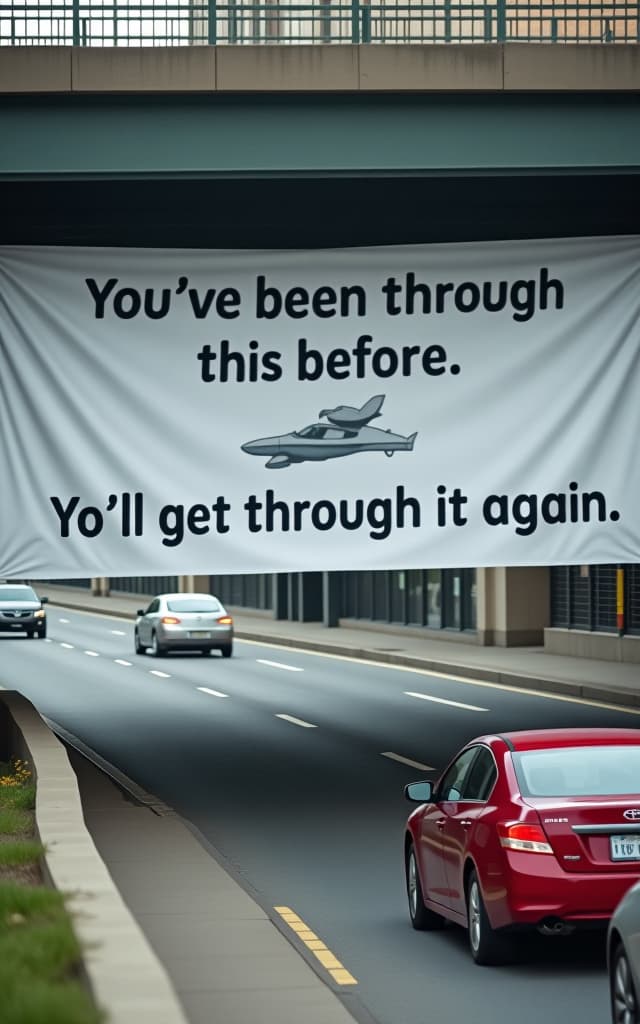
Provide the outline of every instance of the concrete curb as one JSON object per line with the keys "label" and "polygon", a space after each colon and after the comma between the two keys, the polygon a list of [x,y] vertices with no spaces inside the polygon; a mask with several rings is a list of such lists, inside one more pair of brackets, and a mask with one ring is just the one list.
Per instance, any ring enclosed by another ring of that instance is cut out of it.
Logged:
{"label": "concrete curb", "polygon": [[[238,639],[315,651],[385,664],[398,665],[495,683],[516,688],[576,697],[601,703],[637,708],[640,704],[640,692],[621,690],[589,684],[556,679],[552,677],[534,676],[468,665],[464,663],[416,657],[361,647],[355,647],[327,641],[301,639],[261,632],[258,628],[254,630],[236,630],[235,635]],[[79,611],[87,611],[86,603],[69,601],[51,597],[51,604]],[[126,611],[100,608],[93,611],[102,615],[133,620],[135,615]]]}
{"label": "concrete curb", "polygon": [[40,840],[46,848],[44,870],[51,887],[68,894],[67,906],[73,917],[74,931],[84,950],[83,962],[87,981],[96,1003],[107,1014],[107,1024],[188,1024],[167,974],[123,900],[98,852],[85,824],[77,781],[63,745],[52,733],[31,703],[19,693],[2,690],[0,696],[13,722],[12,739],[18,753],[32,765],[37,783],[36,824]]}

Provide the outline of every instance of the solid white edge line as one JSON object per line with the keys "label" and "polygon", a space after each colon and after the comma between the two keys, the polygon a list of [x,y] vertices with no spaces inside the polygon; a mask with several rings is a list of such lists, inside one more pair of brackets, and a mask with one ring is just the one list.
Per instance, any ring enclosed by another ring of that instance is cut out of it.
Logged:
{"label": "solid white edge line", "polygon": [[132,663],[123,659],[114,659],[115,663],[123,666],[130,667],[132,666]]}
{"label": "solid white edge line", "polygon": [[283,713],[275,714],[275,717],[286,721],[304,728],[317,728],[317,726],[315,725],[296,718]]}
{"label": "solid white edge line", "polygon": [[228,697],[228,695],[224,693],[205,687],[197,687],[196,689],[201,692],[217,697],[224,698]]}
{"label": "solid white edge line", "polygon": [[264,659],[256,659],[257,663],[272,667],[294,672],[300,672],[304,671],[302,668],[289,665]]}
{"label": "solid white edge line", "polygon": [[430,766],[405,757],[390,751],[388,752],[381,752],[381,756],[385,757],[411,767],[427,772],[431,772],[437,770],[432,766]]}
{"label": "solid white edge line", "polygon": [[467,704],[447,699],[437,697],[417,692],[408,691],[404,691],[405,694],[412,697],[462,709],[479,712],[488,712],[490,709]]}
{"label": "solid white edge line", "polygon": [[150,674],[152,674],[155,676],[162,678],[171,678],[170,674],[165,673],[159,670],[150,670]]}
{"label": "solid white edge line", "polygon": [[94,657],[98,657],[101,655],[97,652],[89,650],[84,650],[83,653],[88,656]]}

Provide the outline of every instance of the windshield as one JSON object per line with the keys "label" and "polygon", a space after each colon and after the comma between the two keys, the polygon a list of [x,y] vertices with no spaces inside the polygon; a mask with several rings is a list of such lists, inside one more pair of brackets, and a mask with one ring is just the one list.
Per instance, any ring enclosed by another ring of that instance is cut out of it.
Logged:
{"label": "windshield", "polygon": [[220,611],[221,607],[218,601],[214,598],[200,597],[202,598],[184,598],[167,601],[167,610],[175,612],[197,612],[208,613]]}
{"label": "windshield", "polygon": [[13,588],[3,587],[0,590],[0,602],[5,602],[9,601],[13,602],[24,601],[39,602],[39,599],[33,590],[29,587],[17,587]]}
{"label": "windshield", "polygon": [[522,794],[537,797],[609,796],[637,795],[640,791],[640,733],[638,745],[586,746],[519,752],[512,755]]}

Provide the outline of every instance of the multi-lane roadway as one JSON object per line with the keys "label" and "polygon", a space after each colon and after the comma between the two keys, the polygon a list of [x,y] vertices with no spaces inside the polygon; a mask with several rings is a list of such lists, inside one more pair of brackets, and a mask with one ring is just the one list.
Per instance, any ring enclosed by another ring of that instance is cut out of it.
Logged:
{"label": "multi-lane roadway", "polygon": [[411,807],[402,799],[405,782],[432,776],[467,739],[486,732],[545,726],[640,726],[640,712],[429,673],[237,640],[233,659],[193,654],[156,659],[134,654],[132,622],[50,606],[48,639],[0,638],[0,685],[22,691],[38,709],[140,785],[194,823],[268,907],[290,906],[323,940],[357,982],[349,998],[381,1024],[475,1024],[517,1018],[519,1024],[606,1023],[609,1019],[606,972],[600,940],[552,939],[526,942],[517,963],[503,968],[478,968],[469,958],[464,931],[453,926],[440,933],[415,933],[408,924],[402,861],[403,824]]}

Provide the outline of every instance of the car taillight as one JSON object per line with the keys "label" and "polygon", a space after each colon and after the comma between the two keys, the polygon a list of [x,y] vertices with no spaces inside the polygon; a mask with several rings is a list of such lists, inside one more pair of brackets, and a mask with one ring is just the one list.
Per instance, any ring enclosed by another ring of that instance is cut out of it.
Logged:
{"label": "car taillight", "polygon": [[541,826],[535,824],[519,823],[500,823],[497,827],[501,846],[505,848],[525,852],[548,854],[554,853]]}
{"label": "car taillight", "polygon": [[181,620],[177,617],[173,616],[164,616],[161,618],[161,622],[166,625],[180,624]]}
{"label": "car taillight", "polygon": [[233,618],[230,616],[224,616],[217,619],[218,624],[225,625],[231,625],[233,622]]}

